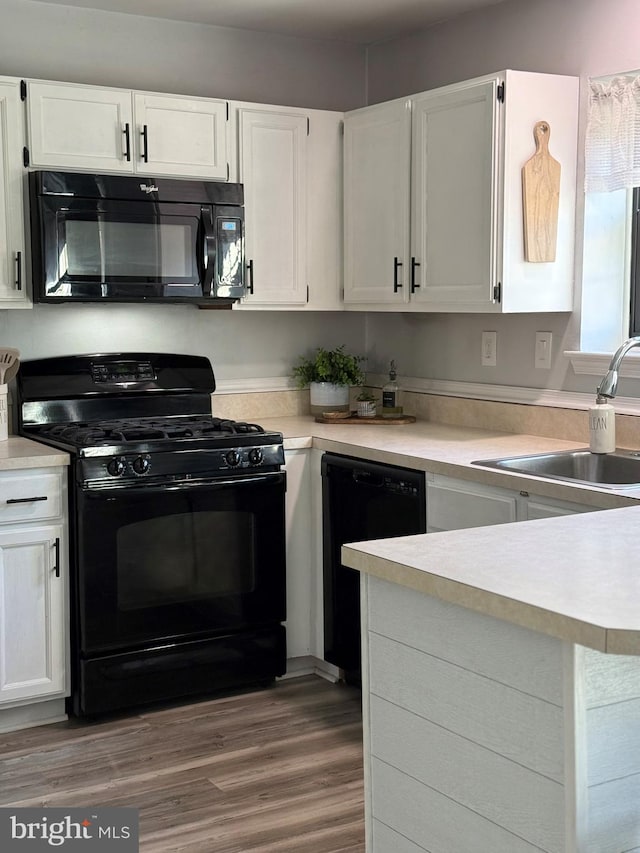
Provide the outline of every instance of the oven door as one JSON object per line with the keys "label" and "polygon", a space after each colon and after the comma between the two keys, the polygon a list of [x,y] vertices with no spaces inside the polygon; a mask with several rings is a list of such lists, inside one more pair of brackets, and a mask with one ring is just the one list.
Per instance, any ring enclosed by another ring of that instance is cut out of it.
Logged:
{"label": "oven door", "polygon": [[275,473],[218,480],[183,482],[172,485],[139,485],[77,491],[76,630],[82,656],[116,650],[142,648],[186,638],[202,638],[278,623],[286,619],[284,506],[285,473]]}

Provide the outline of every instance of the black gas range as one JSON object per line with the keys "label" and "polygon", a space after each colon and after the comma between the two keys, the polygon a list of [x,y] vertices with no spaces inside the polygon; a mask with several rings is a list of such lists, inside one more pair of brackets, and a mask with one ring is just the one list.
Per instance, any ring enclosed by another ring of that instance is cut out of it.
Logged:
{"label": "black gas range", "polygon": [[272,680],[285,672],[285,630],[284,453],[281,433],[267,432],[257,425],[211,417],[211,396],[216,384],[209,360],[198,356],[148,353],[119,353],[61,357],[22,362],[18,385],[19,433],[71,453],[69,490],[72,693],[72,712],[91,715],[160,700],[169,700]]}

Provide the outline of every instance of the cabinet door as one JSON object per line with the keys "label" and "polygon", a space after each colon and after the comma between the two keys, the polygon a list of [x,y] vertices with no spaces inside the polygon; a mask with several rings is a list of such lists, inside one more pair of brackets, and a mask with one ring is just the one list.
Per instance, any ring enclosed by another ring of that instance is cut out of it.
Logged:
{"label": "cabinet door", "polygon": [[23,138],[21,108],[19,92],[19,81],[0,78],[0,307],[31,307],[26,291],[24,227],[23,220],[23,169],[20,158],[24,142]]}
{"label": "cabinet door", "polygon": [[410,153],[411,119],[410,104],[406,101],[395,101],[347,113],[345,118],[344,163],[345,268],[344,297],[346,303],[371,303],[401,305],[408,300],[408,281]]}
{"label": "cabinet door", "polygon": [[131,91],[117,89],[97,88],[67,84],[30,82],[28,89],[27,105],[28,111],[30,161],[31,166],[83,170],[129,172],[133,171],[133,132]]}
{"label": "cabinet door", "polygon": [[445,478],[433,482],[427,481],[427,533],[492,525],[513,522],[517,520],[517,496],[508,491],[452,479]]}
{"label": "cabinet door", "polygon": [[493,287],[497,282],[495,272],[497,228],[496,217],[497,169],[497,78],[424,94],[413,99],[412,160],[412,255],[417,265],[412,299],[438,310],[486,310],[493,302]]}
{"label": "cabinet door", "polygon": [[135,172],[143,174],[164,175],[228,181],[229,173],[226,132],[227,124],[227,101],[161,95],[150,93],[134,93],[135,134]]}
{"label": "cabinet door", "polygon": [[63,529],[60,524],[0,533],[0,703],[8,703],[65,692],[65,567],[60,561],[65,558],[62,543]]}
{"label": "cabinet door", "polygon": [[247,284],[249,292],[245,300],[247,304],[301,304],[307,301],[306,258],[306,167],[307,117],[302,113],[241,108],[238,112],[239,126],[239,171],[245,194],[245,250],[248,269]]}
{"label": "cabinet door", "polygon": [[287,587],[287,659],[310,655],[311,646],[312,537],[311,518],[310,450],[305,449],[285,451],[285,468],[287,476],[286,511]]}
{"label": "cabinet door", "polygon": [[527,496],[523,503],[521,512],[522,520],[529,520],[547,518],[597,510],[597,507],[594,508],[571,503],[552,501],[548,499],[535,496],[531,497]]}

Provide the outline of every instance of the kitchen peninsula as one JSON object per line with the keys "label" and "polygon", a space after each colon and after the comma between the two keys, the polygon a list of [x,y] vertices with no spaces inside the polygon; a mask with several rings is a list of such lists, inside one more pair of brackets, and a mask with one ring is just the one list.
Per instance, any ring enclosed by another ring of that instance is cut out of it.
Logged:
{"label": "kitchen peninsula", "polygon": [[368,853],[438,851],[517,853],[540,850],[568,853],[615,853],[640,849],[640,548],[637,534],[640,508],[630,507],[608,511],[344,546],[343,563],[362,572],[366,798]]}

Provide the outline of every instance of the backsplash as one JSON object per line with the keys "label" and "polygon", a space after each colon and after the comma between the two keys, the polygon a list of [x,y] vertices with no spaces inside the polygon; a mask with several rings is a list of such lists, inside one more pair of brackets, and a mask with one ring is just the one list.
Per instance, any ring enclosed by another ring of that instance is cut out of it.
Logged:
{"label": "backsplash", "polygon": [[236,420],[257,420],[261,418],[309,415],[309,394],[308,390],[275,391],[231,394],[217,393],[212,394],[212,414],[216,417],[230,418]]}
{"label": "backsplash", "polygon": [[[420,420],[506,432],[553,437],[588,444],[588,415],[586,410],[499,402],[405,391],[400,391],[400,401],[405,413],[414,415]],[[212,409],[215,416],[232,418],[238,420],[258,420],[269,417],[309,416],[309,390],[291,390],[291,391],[226,394],[215,393],[212,397]],[[617,446],[640,450],[640,417],[616,414]],[[355,410],[355,394],[358,389],[352,389],[352,406]]]}

